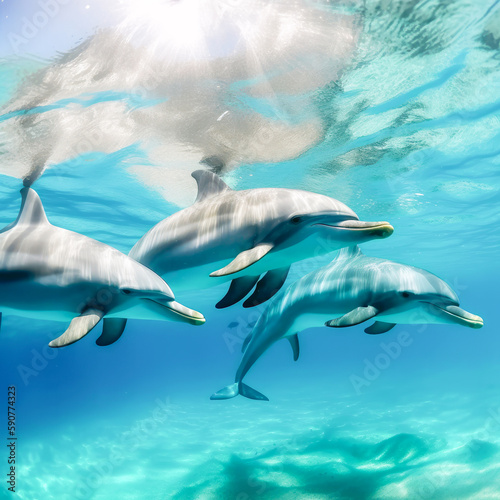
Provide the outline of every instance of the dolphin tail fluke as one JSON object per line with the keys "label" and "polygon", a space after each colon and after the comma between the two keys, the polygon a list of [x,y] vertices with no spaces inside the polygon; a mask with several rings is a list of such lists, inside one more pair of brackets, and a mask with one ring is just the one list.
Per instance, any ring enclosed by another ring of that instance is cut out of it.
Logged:
{"label": "dolphin tail fluke", "polygon": [[251,399],[256,400],[260,400],[269,401],[269,400],[266,396],[247,385],[242,382],[240,382],[239,387],[240,394],[245,397]]}
{"label": "dolphin tail fluke", "polygon": [[269,399],[264,395],[247,385],[242,382],[236,382],[217,392],[210,397],[211,400],[217,400],[230,399],[236,397],[237,395],[241,395],[249,399],[269,401]]}
{"label": "dolphin tail fluke", "polygon": [[239,393],[239,385],[237,382],[235,383],[225,387],[212,395],[210,398],[211,400],[215,400],[230,399],[236,397]]}

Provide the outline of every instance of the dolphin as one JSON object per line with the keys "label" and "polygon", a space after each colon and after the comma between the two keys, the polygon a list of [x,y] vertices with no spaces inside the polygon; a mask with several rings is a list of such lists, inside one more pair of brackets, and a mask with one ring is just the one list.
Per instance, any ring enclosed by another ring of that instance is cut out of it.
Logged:
{"label": "dolphin", "polygon": [[375,323],[365,329],[366,334],[380,334],[391,330],[397,323],[410,324],[453,324],[476,328],[483,327],[483,319],[460,308],[457,295],[443,280],[425,270],[383,259],[365,256],[357,245],[340,251],[339,255],[329,265],[310,273],[294,283],[282,294],[273,299],[243,344],[244,354],[235,377],[235,383],[224,388],[211,396],[213,400],[233,398],[239,394],[251,399],[268,400],[265,396],[241,381],[255,362],[273,343],[286,337],[292,346],[294,361],[299,358],[299,346],[298,333],[307,328],[325,326],[335,328],[351,327],[375,318]]}
{"label": "dolphin", "polygon": [[244,302],[243,307],[251,307],[265,302],[279,290],[285,281],[291,264],[300,260],[331,252],[343,247],[390,236],[394,229],[388,222],[364,222],[346,205],[330,197],[306,191],[277,188],[263,188],[240,191],[233,191],[214,173],[202,169],[191,173],[198,185],[198,194],[194,204],[161,221],[142,237],[130,251],[129,256],[149,267],[169,282],[176,291],[204,289],[231,280],[229,291],[215,307],[224,308],[239,302],[255,287],[255,292]]}
{"label": "dolphin", "polygon": [[102,334],[97,341],[98,345],[107,345],[117,340],[122,334],[127,318],[171,320],[186,322],[197,325],[205,322],[203,315],[176,302],[172,291],[165,281],[152,271],[114,248],[80,234],[57,227],[49,223],[39,196],[33,189],[26,187],[21,190],[22,202],[18,217],[14,222],[0,230],[0,305],[2,312],[32,318],[71,321],[68,329],[58,338],[49,343],[50,347],[62,347],[76,342],[92,330],[104,316]]}

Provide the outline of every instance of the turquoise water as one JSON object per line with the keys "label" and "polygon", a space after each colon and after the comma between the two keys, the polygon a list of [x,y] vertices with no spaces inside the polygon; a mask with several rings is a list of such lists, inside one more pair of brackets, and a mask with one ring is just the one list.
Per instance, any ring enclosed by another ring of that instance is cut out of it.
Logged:
{"label": "turquoise water", "polygon": [[[103,22],[103,29],[70,47],[58,46],[59,55],[18,53],[9,45],[0,63],[0,224],[12,223],[18,213],[23,176],[32,179],[51,223],[87,235],[126,252],[156,223],[193,202],[197,190],[190,174],[205,157],[222,157],[220,174],[233,189],[280,187],[305,189],[337,198],[355,210],[362,220],[389,220],[396,230],[389,239],[363,244],[364,253],[425,268],[447,281],[459,295],[462,307],[484,318],[485,328],[474,330],[449,325],[399,326],[381,336],[367,336],[361,326],[337,331],[314,329],[301,334],[301,358],[294,363],[288,342],[277,342],[253,367],[245,381],[268,396],[269,403],[244,399],[209,401],[210,395],[233,380],[243,340],[264,308],[215,310],[228,285],[176,295],[179,301],[202,312],[208,320],[203,327],[131,320],[121,340],[106,349],[97,347],[92,333],[72,346],[53,351],[46,345],[67,327],[61,323],[3,316],[0,340],[2,384],[17,387],[17,496],[23,500],[76,499],[461,499],[500,498],[500,412],[498,371],[498,292],[500,121],[500,4],[496,1],[374,1],[360,2],[268,2],[256,13],[243,1],[173,13],[186,22],[186,33],[199,44],[176,46],[171,40],[184,34],[171,22],[166,36],[157,17],[134,11],[134,22]],[[295,264],[286,284],[331,260],[332,255]],[[408,345],[393,346],[403,331],[409,333]],[[33,41],[51,39],[51,23]],[[0,498],[12,496],[3,480]],[[37,12],[25,7],[29,20]]]}

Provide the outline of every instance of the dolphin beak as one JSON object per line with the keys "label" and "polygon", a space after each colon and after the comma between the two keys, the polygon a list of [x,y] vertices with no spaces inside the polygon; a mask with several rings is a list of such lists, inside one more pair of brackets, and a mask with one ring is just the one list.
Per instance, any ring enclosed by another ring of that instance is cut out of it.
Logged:
{"label": "dolphin beak", "polygon": [[453,305],[442,306],[432,303],[428,303],[433,307],[438,310],[441,315],[445,315],[451,322],[455,323],[472,328],[477,329],[482,328],[484,324],[483,319],[479,316],[470,313],[457,306]]}
{"label": "dolphin beak", "polygon": [[[393,226],[387,222],[383,221],[375,222],[368,222],[356,220],[347,220],[331,225],[331,227],[359,232],[367,236],[371,237],[388,238],[394,231]],[[330,225],[328,224],[318,224],[321,225]]]}
{"label": "dolphin beak", "polygon": [[194,310],[190,309],[175,301],[170,301],[164,304],[164,306],[169,309],[175,314],[182,318],[187,322],[194,325],[199,325],[204,324],[206,320],[202,314]]}
{"label": "dolphin beak", "polygon": [[193,325],[200,325],[204,324],[206,320],[202,314],[194,310],[188,308],[179,303],[174,300],[162,300],[142,299],[148,301],[149,307],[154,310],[169,318],[171,321],[186,322]]}

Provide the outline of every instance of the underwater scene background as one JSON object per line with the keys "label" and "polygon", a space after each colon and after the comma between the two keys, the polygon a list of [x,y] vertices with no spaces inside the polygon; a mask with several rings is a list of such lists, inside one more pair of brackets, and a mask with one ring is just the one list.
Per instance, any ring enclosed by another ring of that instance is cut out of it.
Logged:
{"label": "underwater scene background", "polygon": [[[57,0],[29,2],[2,1],[0,5],[0,223],[9,225],[17,216],[23,179],[38,191],[51,223],[96,239],[127,253],[152,225],[194,202],[197,186],[189,173],[202,167],[214,170],[235,190],[275,187],[304,189],[334,197],[354,209],[362,220],[387,220],[396,228],[391,238],[363,244],[364,253],[420,267],[439,275],[458,293],[462,306],[485,319],[481,331],[449,325],[400,325],[381,336],[365,335],[362,325],[338,331],[322,327],[301,333],[301,357],[294,363],[288,342],[278,342],[262,356],[244,380],[270,397],[269,403],[239,398],[210,402],[209,395],[232,381],[240,359],[242,342],[266,306],[215,308],[228,286],[175,294],[178,301],[203,313],[208,321],[200,328],[178,323],[130,320],[122,339],[108,348],[97,347],[93,333],[71,346],[53,351],[47,343],[65,330],[66,324],[3,315],[0,339],[2,391],[15,385],[17,426],[16,493],[7,490],[8,448],[3,446],[1,498],[40,499],[461,499],[500,498],[500,411],[498,290],[500,231],[500,4],[499,0],[312,1],[189,0],[93,3]],[[332,254],[295,263],[284,287],[333,259]]]}

